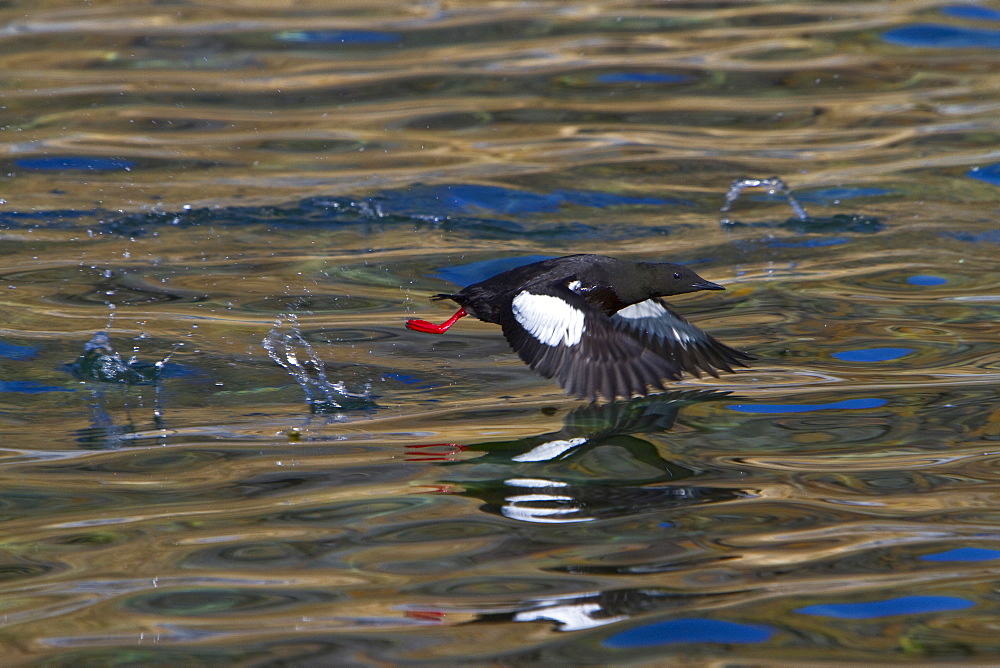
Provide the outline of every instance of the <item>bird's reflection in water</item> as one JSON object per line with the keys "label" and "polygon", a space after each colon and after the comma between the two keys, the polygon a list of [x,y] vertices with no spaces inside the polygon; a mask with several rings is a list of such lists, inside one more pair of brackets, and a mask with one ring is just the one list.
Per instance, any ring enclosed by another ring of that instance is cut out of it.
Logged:
{"label": "bird's reflection in water", "polygon": [[[460,487],[462,494],[484,500],[482,510],[520,521],[536,523],[566,523],[591,521],[739,497],[743,493],[734,489],[682,484],[696,472],[664,458],[657,446],[640,435],[666,432],[673,428],[680,409],[695,403],[719,400],[728,396],[726,392],[688,391],[668,393],[602,405],[587,405],[569,412],[560,430],[521,439],[470,444],[428,444],[408,447],[408,457],[413,461],[440,461],[448,470],[438,481],[446,488]],[[468,453],[483,452],[481,456],[469,460]],[[459,452],[466,453],[461,459],[453,456]]]}
{"label": "bird's reflection in water", "polygon": [[[642,435],[661,434],[672,429],[682,409],[697,403],[731,399],[726,392],[690,391],[665,393],[629,401],[579,407],[566,415],[559,430],[511,441],[415,446],[408,453],[421,462],[436,459],[441,464],[440,489],[483,500],[482,511],[520,522],[536,524],[576,524],[594,522],[598,534],[614,530],[609,524],[598,530],[598,520],[651,518],[663,528],[663,539],[654,550],[665,557],[635,564],[630,559],[623,562],[553,564],[550,570],[578,577],[616,575],[676,568],[676,549],[670,546],[670,522],[661,515],[696,504],[725,501],[744,497],[748,492],[730,487],[692,484],[700,472],[665,459],[663,450]],[[595,586],[595,590],[513,600],[507,607],[494,605],[487,611],[476,609],[478,622],[522,622],[553,621],[559,631],[575,631],[627,620],[637,615],[681,608],[690,602],[686,595],[651,587],[602,590]],[[413,615],[445,615],[459,610],[408,610]]]}

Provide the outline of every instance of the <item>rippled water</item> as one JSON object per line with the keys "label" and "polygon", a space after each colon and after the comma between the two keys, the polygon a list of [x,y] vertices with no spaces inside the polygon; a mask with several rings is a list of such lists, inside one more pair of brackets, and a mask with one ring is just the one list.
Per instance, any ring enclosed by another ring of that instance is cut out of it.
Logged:
{"label": "rippled water", "polygon": [[[0,5],[0,163],[0,520],[0,638],[6,663],[106,665],[157,661],[181,664],[429,665],[897,662],[981,663],[995,657],[1000,555],[998,256],[1000,10],[984,4],[888,3],[177,3],[48,2]],[[442,337],[407,331],[405,317],[444,318],[449,312],[426,298],[526,261],[578,251],[689,263],[728,291],[677,298],[676,308],[719,338],[761,358],[735,375],[679,382],[670,394],[592,407],[569,399],[515,359],[496,327],[465,319]],[[781,197],[747,191],[724,220],[718,210],[733,178],[776,174],[788,181],[810,215],[799,221]]]}

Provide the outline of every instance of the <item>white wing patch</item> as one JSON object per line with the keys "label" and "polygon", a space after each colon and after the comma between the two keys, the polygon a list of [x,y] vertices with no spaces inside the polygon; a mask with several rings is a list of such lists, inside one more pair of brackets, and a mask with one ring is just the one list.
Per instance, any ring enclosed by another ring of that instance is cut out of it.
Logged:
{"label": "white wing patch", "polygon": [[630,305],[618,311],[615,315],[629,319],[635,319],[653,317],[658,318],[668,313],[660,304],[653,300],[647,300],[645,301]]}
{"label": "white wing patch", "polygon": [[543,344],[553,347],[561,345],[572,346],[579,344],[585,329],[585,313],[557,296],[534,294],[523,290],[512,300],[512,308],[515,319],[530,335]]}
{"label": "white wing patch", "polygon": [[700,331],[689,323],[677,317],[655,300],[651,299],[628,306],[615,313],[613,317],[625,319],[632,327],[676,341],[682,346],[695,341]]}

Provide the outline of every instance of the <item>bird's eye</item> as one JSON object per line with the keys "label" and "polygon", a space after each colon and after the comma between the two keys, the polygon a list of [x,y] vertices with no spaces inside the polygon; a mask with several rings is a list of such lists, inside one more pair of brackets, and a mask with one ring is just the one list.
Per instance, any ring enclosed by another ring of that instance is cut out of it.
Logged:
{"label": "bird's eye", "polygon": [[681,277],[680,273],[675,272],[673,275],[674,279],[678,279],[678,281]]}

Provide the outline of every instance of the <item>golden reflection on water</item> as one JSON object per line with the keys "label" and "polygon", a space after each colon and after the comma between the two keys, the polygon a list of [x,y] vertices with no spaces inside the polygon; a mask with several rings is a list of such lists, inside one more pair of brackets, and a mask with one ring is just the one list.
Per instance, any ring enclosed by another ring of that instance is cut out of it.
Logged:
{"label": "golden reflection on water", "polygon": [[[923,1],[868,5],[609,3],[559,5],[251,3],[122,6],[52,2],[0,10],[3,177],[0,212],[0,621],[8,661],[353,664],[767,662],[981,661],[993,656],[998,492],[996,185],[967,174],[996,160],[996,49],[907,47],[886,43],[883,32],[917,22],[995,30],[995,22],[957,17]],[[677,308],[701,327],[762,359],[736,375],[682,381],[683,394],[603,408],[583,408],[520,364],[494,326],[467,320],[440,338],[408,332],[403,319],[440,315],[427,296],[454,287],[447,273],[485,260],[577,252],[687,261],[728,291],[676,299]],[[327,376],[359,394],[370,383],[371,403],[311,414],[299,385],[261,346],[269,332],[293,329],[317,351]],[[78,360],[97,331],[106,331],[118,353],[152,363],[171,355],[157,382],[108,383],[86,376]],[[774,173],[789,179],[815,218],[801,224],[781,202],[741,199],[724,226],[716,212],[733,177]],[[465,202],[447,184],[473,188]]]}
{"label": "golden reflection on water", "polygon": [[[927,52],[884,45],[878,32],[935,15],[924,2],[840,6],[751,4],[726,7],[612,4],[552,8],[456,3],[358,9],[290,6],[229,5],[223,15],[214,7],[135,6],[123,18],[119,7],[95,2],[85,12],[47,1],[27,13],[3,10],[4,70],[13,73],[2,86],[9,158],[42,154],[82,154],[120,157],[137,163],[127,176],[97,172],[52,194],[47,175],[18,169],[18,208],[179,206],[234,201],[285,202],[309,195],[361,194],[378,188],[444,180],[522,179],[573,183],[616,165],[618,186],[718,192],[720,183],[686,176],[671,184],[667,174],[689,175],[709,158],[736,175],[766,170],[788,176],[807,168],[811,184],[888,183],[902,191],[947,194],[948,185],[911,177],[911,171],[971,166],[994,156],[995,76],[985,58],[960,49]],[[662,165],[640,177],[620,168],[621,164]],[[618,80],[622,71],[662,75],[663,80]]]}

